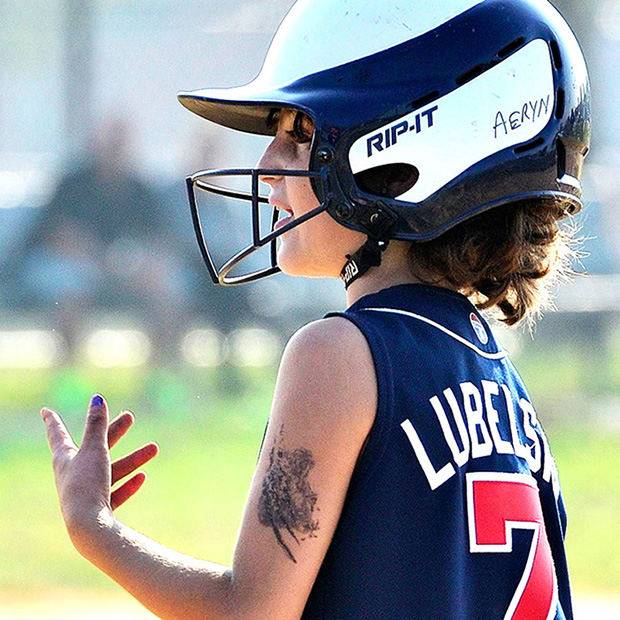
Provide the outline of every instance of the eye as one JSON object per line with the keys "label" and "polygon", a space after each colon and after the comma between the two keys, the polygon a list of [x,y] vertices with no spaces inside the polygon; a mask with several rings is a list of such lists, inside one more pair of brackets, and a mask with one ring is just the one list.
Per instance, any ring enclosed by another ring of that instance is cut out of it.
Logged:
{"label": "eye", "polygon": [[308,115],[302,112],[297,112],[294,121],[292,131],[286,132],[292,136],[297,143],[302,144],[309,143],[312,139],[314,132],[314,123]]}

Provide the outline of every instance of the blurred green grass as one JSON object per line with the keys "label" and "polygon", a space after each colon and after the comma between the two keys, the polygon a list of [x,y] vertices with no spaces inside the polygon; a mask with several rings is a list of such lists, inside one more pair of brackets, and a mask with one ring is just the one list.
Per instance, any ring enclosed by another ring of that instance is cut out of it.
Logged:
{"label": "blurred green grass", "polygon": [[[39,407],[46,404],[61,412],[78,441],[89,395],[100,390],[109,400],[113,413],[129,407],[137,416],[137,425],[113,452],[116,456],[144,442],[156,439],[161,448],[160,456],[146,467],[150,479],[140,493],[117,513],[123,522],[179,551],[229,565],[246,496],[267,419],[276,369],[256,370],[223,367],[215,370],[159,369],[112,371],[66,368],[56,372],[38,371],[3,373],[0,377],[0,450],[0,592],[31,594],[64,588],[109,592],[117,587],[77,555],[70,544],[61,521]],[[617,531],[620,520],[620,435],[591,422],[583,424],[572,418],[559,423],[554,415],[547,429],[558,465],[569,516],[568,551],[574,587],[577,591],[620,594],[620,540]],[[553,381],[539,378],[545,359],[524,364],[524,377],[550,408],[559,384],[565,386],[564,396],[580,389],[574,378],[580,375],[571,358],[564,360]],[[539,407],[540,416],[545,423],[545,412]]]}
{"label": "blurred green grass", "polygon": [[571,425],[564,429],[555,427],[549,434],[552,450],[558,465],[560,480],[568,514],[567,549],[573,586],[580,591],[598,591],[616,594],[620,593],[620,537],[617,532],[620,525],[620,434],[610,432],[603,427],[596,425],[581,427]]}
{"label": "blurred green grass", "polygon": [[229,563],[240,519],[268,415],[276,369],[262,371],[224,367],[215,371],[194,370],[183,373],[160,368],[148,372],[63,369],[56,373],[44,371],[13,372],[1,376],[0,383],[11,388],[0,392],[0,517],[0,592],[29,593],[63,587],[75,589],[109,589],[111,582],[77,556],[70,543],[61,520],[39,406],[47,405],[61,413],[75,440],[79,442],[89,395],[98,391],[106,395],[113,415],[126,408],[135,412],[137,423],[113,451],[113,458],[152,439],[159,443],[162,454],[145,468],[150,478],[137,496],[117,512],[123,521],[176,550],[223,563]]}

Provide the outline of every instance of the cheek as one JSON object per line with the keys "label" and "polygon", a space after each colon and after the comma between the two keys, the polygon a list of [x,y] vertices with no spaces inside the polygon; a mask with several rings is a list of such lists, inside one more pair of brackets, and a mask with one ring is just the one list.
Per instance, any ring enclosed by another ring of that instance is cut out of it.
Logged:
{"label": "cheek", "polygon": [[[355,252],[364,242],[366,237],[362,233],[348,229],[339,224],[327,213],[323,212],[282,236],[278,256],[278,263],[282,270],[290,275],[300,275],[330,277],[339,277],[340,272],[346,261],[346,255]],[[294,212],[295,217],[300,217],[320,205],[319,201],[312,189],[309,179],[288,177],[286,189],[288,201]]]}
{"label": "cheek", "polygon": [[290,204],[296,216],[302,215],[319,206],[320,203],[311,186],[309,178],[298,178],[290,177],[289,187],[287,192]]}

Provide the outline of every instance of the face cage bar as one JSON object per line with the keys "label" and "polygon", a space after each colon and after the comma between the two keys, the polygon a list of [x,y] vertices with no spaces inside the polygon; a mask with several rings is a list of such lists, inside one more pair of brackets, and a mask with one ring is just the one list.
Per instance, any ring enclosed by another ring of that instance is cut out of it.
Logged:
{"label": "face cage bar", "polygon": [[[327,189],[327,180],[324,174],[313,171],[278,169],[256,169],[211,169],[197,172],[186,178],[189,201],[194,229],[202,257],[206,265],[213,283],[231,286],[254,281],[281,271],[277,264],[277,238],[327,209],[329,198],[326,191],[322,194],[327,197],[319,206],[278,229],[274,230],[279,217],[277,208],[273,207],[270,233],[261,238],[259,210],[260,204],[268,204],[268,199],[259,194],[259,176],[279,176],[304,177],[322,181],[324,191]],[[252,228],[253,236],[252,243],[226,261],[218,271],[210,252],[202,230],[195,192],[196,187],[213,194],[230,198],[251,202],[252,212]],[[228,276],[228,273],[248,257],[267,244],[271,244],[270,253],[270,267],[237,276]],[[224,176],[251,176],[251,193],[221,187],[204,180]]]}

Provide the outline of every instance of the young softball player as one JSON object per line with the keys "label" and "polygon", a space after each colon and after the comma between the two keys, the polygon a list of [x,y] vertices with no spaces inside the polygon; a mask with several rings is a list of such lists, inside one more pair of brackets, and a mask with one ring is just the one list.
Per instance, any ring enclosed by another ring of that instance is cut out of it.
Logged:
{"label": "young softball player", "polygon": [[[177,554],[121,524],[112,511],[138,489],[145,475],[135,472],[158,450],[152,443],[111,465],[108,447],[124,434],[133,420],[126,413],[109,425],[107,403],[99,396],[93,397],[79,451],[56,413],[43,409],[64,519],[77,550],[162,618],[247,620],[474,619],[561,620],[573,618],[564,542],[565,514],[553,457],[528,391],[479,310],[487,311],[511,326],[530,317],[542,306],[551,283],[565,270],[570,245],[558,221],[581,209],[580,175],[590,136],[588,76],[582,54],[570,28],[547,0],[298,0],[277,31],[259,76],[245,87],[180,93],[181,103],[199,115],[229,128],[273,137],[256,169],[203,171],[187,180],[200,246],[213,280],[229,285],[263,277],[279,269],[291,275],[344,279],[348,308],[301,328],[288,343],[281,363],[270,418],[230,569]],[[209,190],[250,201],[254,225],[252,241],[222,266],[216,266],[202,234],[195,194]],[[259,231],[260,183],[268,187],[274,223],[265,236]],[[259,271],[243,269],[245,258],[270,245],[272,264]],[[248,179],[249,195],[221,189],[228,175]],[[126,477],[112,493],[111,484]]]}

